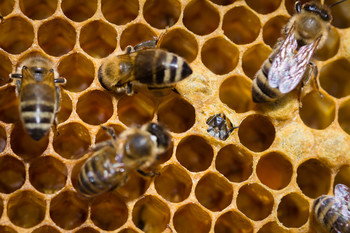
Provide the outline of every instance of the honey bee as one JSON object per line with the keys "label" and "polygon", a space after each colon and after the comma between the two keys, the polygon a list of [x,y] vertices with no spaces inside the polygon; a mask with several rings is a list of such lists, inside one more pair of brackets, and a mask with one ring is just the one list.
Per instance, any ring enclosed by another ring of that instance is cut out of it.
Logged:
{"label": "honey bee", "polygon": [[350,232],[350,189],[346,186],[342,184],[337,184],[335,187],[334,196],[327,195],[323,195],[314,201],[313,205],[313,209],[315,220],[321,225],[330,233],[345,233]]}
{"label": "honey bee", "polygon": [[132,82],[136,82],[147,85],[150,88],[156,89],[170,87],[175,83],[184,79],[192,74],[192,70],[186,60],[180,56],[156,47],[159,39],[144,42],[132,48],[130,46],[126,48],[126,53],[121,55],[108,58],[100,67],[98,73],[98,78],[101,84],[105,89],[119,93],[126,92],[127,96],[133,94]]}
{"label": "honey bee", "polygon": [[24,127],[27,132],[34,140],[38,141],[47,134],[55,120],[55,115],[59,107],[60,91],[58,85],[66,83],[66,79],[58,77],[58,73],[54,70],[52,62],[46,57],[39,55],[33,55],[23,60],[18,68],[16,73],[10,74],[11,79],[16,79],[17,93],[20,102],[19,107],[20,117]]}
{"label": "honey bee", "polygon": [[300,82],[303,78],[303,85],[308,82],[313,73],[315,84],[318,89],[318,85],[316,79],[318,71],[316,65],[311,60],[315,50],[323,45],[328,35],[332,18],[330,11],[330,7],[346,0],[343,0],[330,6],[323,5],[315,1],[311,1],[302,5],[300,1],[296,1],[295,7],[296,13],[289,21],[284,29],[285,31],[285,39],[280,38],[275,46],[274,50],[267,60],[263,64],[255,76],[252,87],[252,96],[254,102],[262,102],[275,101],[294,89]]}
{"label": "honey bee", "polygon": [[141,174],[147,176],[151,176],[155,174],[154,172],[146,172],[143,170],[148,168],[158,159],[158,155],[166,151],[170,145],[171,141],[171,137],[165,129],[156,123],[148,123],[139,128],[131,128],[124,131],[117,138],[114,132],[113,128],[105,128],[113,139],[97,144],[94,149],[95,151],[90,158],[88,158],[81,168],[78,179],[78,188],[81,193],[86,196],[94,196],[106,192],[124,184],[130,171],[136,170]]}
{"label": "honey bee", "polygon": [[223,113],[219,113],[209,118],[206,123],[209,127],[208,126],[207,132],[212,136],[217,138],[221,140],[226,140],[234,129],[238,128],[239,127],[234,127],[230,121]]}

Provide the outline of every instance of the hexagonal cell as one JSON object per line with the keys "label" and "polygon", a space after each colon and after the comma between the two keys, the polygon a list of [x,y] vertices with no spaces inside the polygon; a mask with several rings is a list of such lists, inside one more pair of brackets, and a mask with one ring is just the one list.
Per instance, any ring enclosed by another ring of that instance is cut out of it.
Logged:
{"label": "hexagonal cell", "polygon": [[269,222],[267,223],[262,227],[260,229],[257,233],[289,233],[289,231],[285,229],[284,229],[280,226],[279,226],[277,222]]}
{"label": "hexagonal cell", "polygon": [[350,62],[344,58],[339,59],[331,62],[323,66],[320,73],[319,79],[321,87],[331,95],[337,98],[341,98],[350,95],[350,79],[346,78],[350,76]]}
{"label": "hexagonal cell", "polygon": [[170,211],[168,206],[164,202],[153,196],[145,196],[136,202],[132,211],[132,220],[135,225],[140,229],[145,232],[162,232],[166,229],[168,224],[170,220]]}
{"label": "hexagonal cell", "polygon": [[125,202],[120,197],[113,193],[106,193],[99,196],[92,202],[91,207],[91,219],[96,226],[103,230],[109,231],[114,230],[120,227],[127,221],[128,215],[128,209]]}
{"label": "hexagonal cell", "polygon": [[263,29],[263,37],[264,43],[268,45],[272,48],[273,48],[276,43],[278,38],[281,37],[281,33],[282,29],[287,23],[290,20],[285,16],[279,15],[272,18],[264,24]]}
{"label": "hexagonal cell", "polygon": [[225,39],[221,37],[216,37],[210,39],[206,41],[202,48],[201,54],[201,58],[204,65],[211,71],[216,74],[221,75],[225,74],[233,70],[237,65],[239,56],[239,52],[237,48],[231,43]]}
{"label": "hexagonal cell", "polygon": [[134,46],[146,41],[153,40],[157,38],[155,32],[149,27],[141,23],[137,23],[129,26],[125,29],[123,31],[120,38],[120,46],[123,50],[128,46]]}
{"label": "hexagonal cell", "polygon": [[242,59],[242,67],[244,72],[249,78],[254,79],[254,77],[256,73],[261,67],[261,66],[266,59],[267,59],[271,52],[271,49],[262,44],[258,44],[251,47],[247,50],[244,53]]}
{"label": "hexagonal cell", "polygon": [[332,99],[327,96],[321,96],[319,92],[314,91],[306,95],[302,100],[302,106],[299,112],[301,119],[303,120],[304,124],[311,128],[318,129],[324,129],[328,127],[335,119],[335,107],[336,109],[335,103]]}
{"label": "hexagonal cell", "polygon": [[84,90],[90,86],[93,81],[95,74],[94,64],[90,60],[80,53],[74,53],[62,58],[58,67],[58,73],[68,81],[63,87],[65,89],[74,92],[79,92]]}
{"label": "hexagonal cell", "polygon": [[82,228],[74,232],[75,233],[99,233],[99,231],[94,229],[94,228],[89,227],[85,227],[83,228]]}
{"label": "hexagonal cell", "polygon": [[225,233],[230,232],[237,233],[235,232],[253,233],[253,229],[254,229],[251,223],[246,217],[239,213],[234,211],[228,211],[220,216],[217,220],[215,224],[215,228],[214,229],[215,233]]}
{"label": "hexagonal cell", "polygon": [[[252,84],[246,77],[242,76],[233,76],[226,79],[221,85],[219,91],[219,96],[221,101],[229,107],[238,113],[243,113],[253,109],[254,104],[252,100],[251,89]],[[239,101],[236,100],[239,99]]]}
{"label": "hexagonal cell", "polygon": [[293,174],[293,167],[291,163],[286,156],[280,153],[276,152],[272,152],[265,155],[260,158],[256,168],[256,172],[258,177],[261,182],[270,188],[278,190],[282,189],[287,186],[290,182]]}
{"label": "hexagonal cell", "polygon": [[326,40],[324,45],[319,49],[315,52],[314,56],[316,59],[324,61],[331,58],[336,55],[339,49],[340,39],[339,35],[336,29],[332,28],[331,28],[328,34],[328,36]]}
{"label": "hexagonal cell", "polygon": [[8,18],[2,24],[0,28],[0,35],[2,35],[0,38],[0,47],[7,52],[14,54],[19,54],[31,47],[34,39],[34,31],[33,27],[29,21],[19,16]]}
{"label": "hexagonal cell", "polygon": [[338,115],[338,122],[340,126],[346,133],[350,134],[350,124],[349,120],[350,114],[350,100],[348,100],[340,104]]}
{"label": "hexagonal cell", "polygon": [[256,115],[251,115],[245,118],[241,123],[239,127],[238,134],[241,143],[246,147],[251,150],[255,152],[260,152],[268,149],[273,142],[275,138],[275,129],[273,125],[270,120],[266,117],[261,115],[255,114]]}
{"label": "hexagonal cell", "polygon": [[257,183],[253,183],[242,186],[238,192],[237,198],[236,200],[238,209],[249,218],[255,221],[258,221],[264,219],[272,213],[272,209],[274,204],[274,199],[271,193],[263,187]]}
{"label": "hexagonal cell", "polygon": [[166,128],[175,133],[182,133],[188,130],[192,127],[195,122],[195,109],[190,103],[183,99],[179,97],[175,97],[167,100],[163,102],[159,105],[158,112],[158,121]]}
{"label": "hexagonal cell", "polygon": [[12,71],[12,64],[10,60],[7,55],[3,52],[0,52],[0,86],[6,85],[7,83],[12,81],[9,77],[9,75]]}
{"label": "hexagonal cell", "polygon": [[195,194],[197,199],[201,205],[212,211],[220,211],[227,207],[232,201],[233,195],[233,189],[231,184],[226,180],[219,176],[214,173],[207,173],[199,180],[195,189]]}
{"label": "hexagonal cell", "polygon": [[119,120],[128,126],[137,125],[141,125],[152,120],[155,112],[155,103],[150,99],[140,92],[132,96],[125,95],[118,101],[117,108],[117,113]]}
{"label": "hexagonal cell", "polygon": [[33,231],[31,232],[34,233],[59,233],[60,231],[53,227],[48,225],[43,225],[45,226],[42,226],[38,228],[37,228]]}
{"label": "hexagonal cell", "polygon": [[83,156],[87,152],[89,147],[91,143],[91,139],[88,131],[85,127],[80,124],[75,122],[70,123],[65,125],[58,128],[58,133],[60,134],[54,136],[53,143],[54,150],[63,157],[67,159],[77,159]]}
{"label": "hexagonal cell", "polygon": [[45,157],[40,157],[34,160],[31,164],[29,168],[29,179],[32,185],[39,191],[46,194],[51,194],[56,192],[64,187],[66,182],[67,176],[67,169],[65,165],[60,161],[53,157],[49,156],[43,156]]}
{"label": "hexagonal cell", "polygon": [[307,196],[311,198],[316,198],[323,194],[327,194],[330,188],[331,172],[329,168],[323,163],[316,159],[310,159],[300,164],[297,170],[297,183],[302,192]]}
{"label": "hexagonal cell", "polygon": [[41,20],[47,18],[53,14],[56,10],[57,6],[57,0],[19,0],[19,5],[21,10],[25,15],[34,20]]}
{"label": "hexagonal cell", "polygon": [[81,0],[75,1],[77,0],[62,0],[61,5],[62,10],[65,15],[66,16],[70,19],[74,21],[81,22],[88,19],[94,15],[97,9],[97,0],[87,1]]}
{"label": "hexagonal cell", "polygon": [[80,118],[85,122],[92,125],[99,125],[106,122],[113,114],[114,110],[112,101],[111,96],[99,90],[95,90],[86,93],[79,97],[77,104],[76,111]]}
{"label": "hexagonal cell", "polygon": [[300,195],[296,193],[289,193],[289,194],[283,197],[280,201],[277,211],[277,217],[280,222],[285,226],[291,228],[298,228],[302,226],[307,222],[309,215],[309,202]]}
{"label": "hexagonal cell", "polygon": [[17,123],[11,133],[10,142],[11,147],[12,149],[15,153],[26,161],[30,161],[30,160],[35,158],[41,156],[42,154],[46,149],[48,145],[49,141],[48,135],[44,136],[41,140],[37,141],[31,138],[24,129],[22,124],[18,123]]}
{"label": "hexagonal cell", "polygon": [[0,96],[2,96],[2,98],[0,98],[0,120],[6,123],[14,123],[19,121],[19,102],[15,91],[15,87],[13,86],[7,86],[5,87],[0,89]]}
{"label": "hexagonal cell", "polygon": [[44,219],[45,215],[46,204],[44,199],[43,199],[32,191],[23,191],[15,194],[11,196],[8,202],[7,207],[7,214],[11,222],[16,225],[20,227],[26,228],[30,228],[40,223]]}
{"label": "hexagonal cell", "polygon": [[53,221],[58,226],[66,230],[71,230],[79,226],[85,222],[87,218],[88,212],[88,202],[79,197],[77,193],[69,191],[65,191],[60,193],[51,200],[50,207],[50,216]]}
{"label": "hexagonal cell", "polygon": [[2,1],[0,4],[0,9],[2,10],[1,12],[3,17],[4,17],[13,11],[15,3],[15,0],[9,0],[7,1]]}
{"label": "hexagonal cell", "polygon": [[76,32],[74,27],[67,21],[63,19],[57,18],[46,22],[41,25],[38,30],[38,42],[40,47],[48,54],[54,56],[60,56],[66,54],[74,48],[76,41]]}
{"label": "hexagonal cell", "polygon": [[171,30],[165,34],[161,41],[160,47],[165,49],[170,52],[172,52],[186,59],[186,61],[190,63],[197,57],[198,51],[198,44],[196,38],[190,33],[180,28],[176,28],[176,29]]}
{"label": "hexagonal cell", "polygon": [[10,227],[8,226],[0,225],[0,232],[5,233],[17,233],[17,231],[16,231]]}
{"label": "hexagonal cell", "polygon": [[174,229],[175,227],[176,232],[183,233],[189,233],[187,232],[196,233],[204,233],[209,232],[211,225],[211,218],[209,214],[196,204],[185,204],[187,205],[182,206],[176,210],[176,211],[173,218]]}
{"label": "hexagonal cell", "polygon": [[107,56],[115,50],[117,46],[117,33],[115,29],[110,25],[102,21],[98,20],[97,21],[93,21],[86,24],[82,27],[80,34],[79,42],[81,47],[86,53],[95,58],[102,58]]}
{"label": "hexagonal cell", "polygon": [[71,114],[72,110],[72,101],[70,96],[61,89],[60,105],[59,108],[58,112],[56,114],[56,119],[58,124],[59,124],[67,120]]}
{"label": "hexagonal cell", "polygon": [[176,151],[176,157],[180,164],[190,171],[193,172],[198,172],[206,170],[211,164],[214,156],[212,147],[206,140],[199,136],[195,135],[191,135],[182,139],[178,145]]}
{"label": "hexagonal cell", "polygon": [[138,232],[134,230],[129,228],[125,228],[127,229],[124,229],[118,232],[119,233],[136,233]]}
{"label": "hexagonal cell", "polygon": [[7,155],[0,157],[0,192],[3,193],[9,194],[20,188],[24,183],[26,174],[24,164],[20,161],[13,157],[8,155]]}
{"label": "hexagonal cell", "polygon": [[189,195],[191,191],[192,186],[192,182],[191,178],[185,170],[178,166],[174,165],[169,165],[160,170],[160,175],[155,177],[154,184],[158,194],[159,194],[165,199],[171,202],[180,202],[185,200]]}
{"label": "hexagonal cell", "polygon": [[340,168],[337,173],[334,179],[333,189],[337,184],[343,184],[349,187],[350,187],[350,167],[349,165],[345,165],[341,167]]}
{"label": "hexagonal cell", "polygon": [[7,143],[7,138],[6,131],[0,124],[0,153],[3,152],[5,148]]}
{"label": "hexagonal cell", "polygon": [[108,21],[117,25],[122,25],[127,23],[130,22],[136,18],[139,12],[139,4],[138,0],[119,1],[109,0],[102,0],[101,3],[101,7],[102,13],[106,19]]}
{"label": "hexagonal cell", "polygon": [[148,23],[153,27],[160,29],[164,28],[168,26],[170,27],[175,24],[178,20],[181,12],[181,5],[179,1],[177,0],[146,0],[143,10],[143,16]]}
{"label": "hexagonal cell", "polygon": [[219,25],[220,21],[220,17],[219,13],[215,7],[207,1],[199,0],[193,0],[187,4],[184,10],[183,17],[183,22],[187,29],[198,35],[205,35],[209,34],[215,30]]}
{"label": "hexagonal cell", "polygon": [[224,15],[222,29],[224,30],[224,34],[232,41],[237,44],[247,44],[252,42],[256,39],[260,32],[261,24],[259,19],[252,11],[247,9],[246,7],[240,6],[241,7],[236,7],[230,10]]}
{"label": "hexagonal cell", "polygon": [[219,5],[223,5],[224,6],[229,5],[235,2],[235,0],[209,0],[212,2]]}
{"label": "hexagonal cell", "polygon": [[281,2],[281,0],[271,0],[263,1],[246,0],[247,5],[257,12],[261,14],[266,14],[270,13],[274,11],[280,6]]}
{"label": "hexagonal cell", "polygon": [[[332,7],[332,13],[333,19],[331,23],[334,26],[338,28],[346,28],[350,27],[350,16],[346,13],[349,11],[350,7],[350,3],[348,1],[344,1],[346,2],[343,2],[339,5]],[[340,1],[338,0],[325,0],[325,5],[329,6],[335,3]]]}
{"label": "hexagonal cell", "polygon": [[[111,140],[111,136],[106,130],[101,127],[96,135],[95,142],[95,144],[109,140]],[[120,133],[126,129],[123,126],[115,124],[110,124],[105,127],[110,127],[114,129],[116,137],[117,135],[118,137]]]}

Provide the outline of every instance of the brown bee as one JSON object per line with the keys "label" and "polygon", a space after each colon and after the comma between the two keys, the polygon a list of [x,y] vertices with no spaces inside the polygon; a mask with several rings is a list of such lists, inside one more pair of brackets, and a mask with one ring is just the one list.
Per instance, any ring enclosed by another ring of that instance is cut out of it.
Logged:
{"label": "brown bee", "polygon": [[206,123],[209,127],[208,126],[207,132],[212,136],[217,138],[221,140],[226,140],[234,129],[238,128],[239,127],[234,127],[231,122],[223,113],[219,113],[209,118]]}
{"label": "brown bee", "polygon": [[108,191],[122,185],[125,181],[129,172],[135,170],[136,170],[141,174],[147,176],[156,174],[152,172],[147,173],[143,169],[149,168],[157,159],[158,155],[166,151],[171,142],[171,137],[165,129],[156,123],[148,123],[139,128],[131,128],[124,131],[117,138],[114,132],[113,128],[106,128],[113,140],[102,142],[96,145],[95,151],[90,158],[88,158],[81,168],[78,179],[78,188],[81,193],[87,196],[94,196]]}
{"label": "brown bee", "polygon": [[11,79],[16,79],[17,93],[20,103],[19,107],[20,117],[26,131],[33,139],[38,141],[48,133],[54,121],[56,112],[57,112],[59,106],[60,92],[58,84],[64,84],[67,80],[58,77],[58,73],[54,71],[52,62],[46,57],[39,55],[34,55],[23,60],[18,68],[16,73],[10,75]]}
{"label": "brown bee", "polygon": [[280,38],[275,46],[274,50],[267,60],[263,64],[260,70],[256,73],[252,88],[252,95],[254,102],[262,102],[275,101],[294,89],[304,77],[304,84],[308,82],[313,72],[316,85],[318,85],[316,81],[317,71],[317,66],[310,61],[316,49],[322,46],[327,38],[332,18],[329,8],[343,1],[341,1],[329,6],[323,5],[315,1],[311,1],[302,5],[300,1],[296,1],[296,13],[289,21],[285,28],[285,38]]}
{"label": "brown bee", "polygon": [[100,67],[98,73],[98,78],[101,84],[105,89],[119,93],[125,92],[129,95],[133,94],[132,82],[138,82],[142,84],[146,84],[149,88],[163,88],[171,86],[175,83],[184,79],[192,74],[192,70],[187,62],[180,56],[156,47],[159,39],[155,40],[147,41],[135,46],[134,48],[128,47],[125,54],[108,58]]}
{"label": "brown bee", "polygon": [[315,219],[318,223],[324,227],[324,229],[331,233],[350,233],[350,189],[346,186],[342,184],[336,184],[334,192],[334,196],[327,195],[323,195],[314,201],[313,206],[313,210]]}

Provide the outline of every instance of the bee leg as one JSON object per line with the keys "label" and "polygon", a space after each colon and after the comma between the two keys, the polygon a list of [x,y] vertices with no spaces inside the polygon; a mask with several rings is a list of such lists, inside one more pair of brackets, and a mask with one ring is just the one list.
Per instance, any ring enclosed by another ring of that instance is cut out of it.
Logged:
{"label": "bee leg", "polygon": [[114,128],[110,127],[102,126],[100,127],[107,132],[114,140],[117,138],[115,132]]}
{"label": "bee leg", "polygon": [[221,113],[215,115],[211,117],[209,117],[211,118],[207,120],[206,124],[210,125],[215,118],[221,115],[219,114]]}
{"label": "bee leg", "polygon": [[134,51],[137,51],[149,48],[156,48],[158,46],[159,42],[164,36],[167,32],[168,28],[168,25],[165,32],[160,34],[158,37],[156,37],[152,40],[147,41],[143,42],[140,43],[133,47]]}
{"label": "bee leg", "polygon": [[66,84],[66,82],[67,82],[65,78],[56,78],[58,79],[54,79],[54,83],[57,84]]}
{"label": "bee leg", "polygon": [[126,54],[129,54],[136,51],[134,49],[133,47],[129,45],[128,47],[127,45],[125,52],[126,50]]}
{"label": "bee leg", "polygon": [[295,3],[295,9],[297,13],[300,13],[301,11],[301,4],[300,0],[297,0]]}
{"label": "bee leg", "polygon": [[149,171],[151,172],[146,172],[140,169],[137,169],[137,172],[144,176],[149,177],[154,177],[156,175],[160,175],[160,173],[159,172]]}
{"label": "bee leg", "polygon": [[1,23],[4,23],[5,22],[4,18],[0,13],[0,17]]}
{"label": "bee leg", "polygon": [[313,63],[309,63],[310,66],[312,66],[313,75],[314,81],[316,88],[319,93],[322,99],[324,97],[322,93],[320,92],[319,83],[317,80],[318,71],[318,67]]}
{"label": "bee leg", "polygon": [[127,95],[130,96],[134,94],[133,87],[132,89],[132,85],[129,81],[126,85],[126,90],[125,90]]}

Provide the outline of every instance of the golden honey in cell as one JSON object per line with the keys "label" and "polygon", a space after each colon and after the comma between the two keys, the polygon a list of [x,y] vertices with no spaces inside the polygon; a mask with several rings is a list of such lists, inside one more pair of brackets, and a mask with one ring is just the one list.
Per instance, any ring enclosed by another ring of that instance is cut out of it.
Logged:
{"label": "golden honey in cell", "polygon": [[315,200],[313,204],[313,211],[315,219],[320,225],[324,227],[324,229],[331,233],[350,233],[350,189],[346,186],[342,184],[337,184],[335,187],[334,196],[327,195],[323,195]]}
{"label": "golden honey in cell", "polygon": [[212,136],[221,140],[226,140],[230,135],[234,129],[235,129],[239,127],[234,127],[229,119],[223,113],[219,113],[219,114],[214,115],[209,118],[206,123],[207,123],[208,127],[207,132]]}
{"label": "golden honey in cell", "polygon": [[158,40],[152,40],[150,41],[144,42],[136,46],[132,50],[129,46],[125,54],[108,58],[101,66],[98,73],[98,78],[101,84],[105,89],[119,93],[125,92],[129,95],[133,94],[132,82],[136,82],[147,85],[150,88],[163,88],[171,86],[175,83],[184,79],[192,74],[192,70],[186,60],[180,56],[159,48],[155,48]]}
{"label": "golden honey in cell", "polygon": [[17,70],[17,73],[11,74],[11,78],[16,79],[17,93],[20,102],[19,107],[20,117],[26,131],[33,139],[38,141],[47,134],[55,120],[55,115],[59,107],[60,91],[58,85],[66,83],[66,80],[58,77],[58,73],[54,71],[52,62],[46,57],[39,55],[33,55],[23,60]]}
{"label": "golden honey in cell", "polygon": [[97,144],[95,148],[95,152],[87,160],[83,165],[80,171],[78,179],[78,187],[80,192],[87,196],[92,196],[100,194],[113,189],[123,184],[127,178],[127,174],[131,171],[136,170],[143,175],[151,175],[155,173],[151,172],[148,173],[143,170],[150,167],[157,159],[158,155],[164,152],[169,146],[171,141],[171,137],[165,129],[156,123],[148,123],[139,128],[131,128],[122,132],[118,138],[116,137],[112,128],[105,128],[108,131],[113,139]]}
{"label": "golden honey in cell", "polygon": [[321,4],[315,1],[308,2],[302,5],[299,0],[296,3],[296,14],[290,19],[285,28],[285,38],[280,38],[276,44],[274,50],[267,60],[266,59],[259,71],[256,73],[252,88],[252,95],[254,102],[262,102],[275,101],[294,89],[299,84],[302,79],[304,84],[308,82],[313,73],[316,81],[317,71],[317,67],[311,60],[315,50],[323,45],[328,35],[332,18],[329,7]]}

